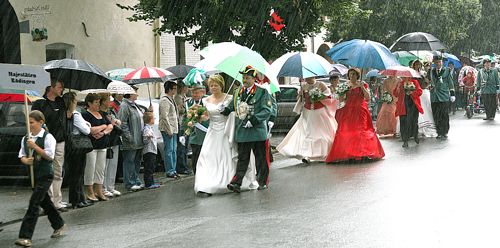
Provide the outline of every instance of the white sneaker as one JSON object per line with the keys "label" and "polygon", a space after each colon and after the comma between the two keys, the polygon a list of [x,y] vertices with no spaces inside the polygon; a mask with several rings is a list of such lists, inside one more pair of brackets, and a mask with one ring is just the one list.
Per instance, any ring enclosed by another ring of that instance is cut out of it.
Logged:
{"label": "white sneaker", "polygon": [[137,185],[135,185],[130,188],[132,191],[136,191],[141,190],[141,187]]}
{"label": "white sneaker", "polygon": [[121,192],[120,192],[116,190],[112,190],[111,193],[115,196],[121,196]]}
{"label": "white sneaker", "polygon": [[114,196],[113,193],[112,193],[108,191],[104,191],[104,195],[109,198],[109,197],[113,197]]}

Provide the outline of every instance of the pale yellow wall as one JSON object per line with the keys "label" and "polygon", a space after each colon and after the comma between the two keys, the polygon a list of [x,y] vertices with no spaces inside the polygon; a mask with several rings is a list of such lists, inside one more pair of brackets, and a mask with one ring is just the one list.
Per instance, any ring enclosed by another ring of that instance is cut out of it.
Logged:
{"label": "pale yellow wall", "polygon": [[[154,37],[152,31],[152,27],[143,22],[132,23],[125,19],[133,13],[122,10],[115,5],[116,1],[80,0],[10,0],[17,14],[20,21],[29,20],[33,23],[35,17],[22,14],[27,7],[50,5],[50,14],[44,14],[45,23],[48,30],[48,40],[37,42],[32,41],[31,34],[21,34],[21,46],[22,64],[40,64],[45,62],[45,46],[52,43],[67,43],[75,46],[73,58],[82,59],[95,64],[105,71],[123,67],[124,63],[129,67],[134,68],[142,66],[145,61],[148,66],[155,66],[155,56]],[[138,0],[120,0],[121,5],[134,4]],[[82,21],[86,24],[89,37],[85,35]]]}

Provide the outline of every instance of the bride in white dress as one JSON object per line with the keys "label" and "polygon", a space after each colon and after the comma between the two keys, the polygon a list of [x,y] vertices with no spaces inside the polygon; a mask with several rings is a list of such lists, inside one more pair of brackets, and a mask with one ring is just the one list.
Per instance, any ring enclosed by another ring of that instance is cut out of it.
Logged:
{"label": "bride in white dress", "polygon": [[[208,196],[219,193],[228,193],[227,184],[229,184],[236,171],[237,157],[237,148],[236,144],[233,140],[234,126],[234,113],[228,116],[221,115],[218,108],[223,102],[225,106],[232,103],[232,96],[223,93],[224,81],[220,75],[214,75],[209,78],[208,85],[212,95],[203,99],[206,108],[209,115],[209,127],[203,143],[199,158],[196,167],[195,183],[194,188],[195,193],[202,194]],[[246,175],[243,181],[242,190],[257,189],[255,162],[251,161]]]}

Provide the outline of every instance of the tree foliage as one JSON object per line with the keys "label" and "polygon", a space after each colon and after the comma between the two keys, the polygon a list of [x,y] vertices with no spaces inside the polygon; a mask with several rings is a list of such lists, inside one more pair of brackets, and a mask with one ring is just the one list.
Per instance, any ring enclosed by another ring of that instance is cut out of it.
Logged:
{"label": "tree foliage", "polygon": [[[275,58],[289,51],[303,49],[304,38],[318,32],[322,26],[321,9],[323,0],[287,0],[279,1],[267,0],[251,1],[229,0],[198,0],[194,1],[176,0],[140,0],[138,4],[131,6],[117,5],[122,8],[134,11],[133,15],[128,19],[133,22],[142,20],[151,23],[156,19],[161,19],[161,26],[154,31],[159,34],[166,32],[183,36],[196,47],[202,47],[211,42],[233,41],[251,48],[259,52],[266,58]],[[275,35],[268,24],[270,12],[272,8],[283,18],[286,26],[279,35]]]}
{"label": "tree foliage", "polygon": [[[360,38],[374,40],[382,43],[389,47],[399,37],[407,33],[420,31],[430,33],[440,39],[450,51],[460,50],[459,43],[471,37],[471,28],[481,19],[481,4],[479,0],[429,0],[413,1],[391,0],[386,1],[370,0],[359,1],[357,1],[359,9],[354,9],[351,15],[345,20],[338,22],[332,21],[327,24],[328,36],[328,40],[333,41],[344,39]],[[330,13],[330,16],[335,16],[335,13]]]}

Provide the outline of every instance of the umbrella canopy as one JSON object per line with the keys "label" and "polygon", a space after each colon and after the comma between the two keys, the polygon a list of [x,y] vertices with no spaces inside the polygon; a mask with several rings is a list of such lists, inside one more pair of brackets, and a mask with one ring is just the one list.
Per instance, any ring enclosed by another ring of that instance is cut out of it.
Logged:
{"label": "umbrella canopy", "polygon": [[462,67],[462,65],[459,59],[455,55],[447,53],[443,53],[443,56],[447,59],[444,61],[444,65],[447,66],[448,66],[449,63],[452,63],[456,69],[458,69]]}
{"label": "umbrella canopy", "polygon": [[125,76],[129,73],[135,70],[131,68],[122,68],[120,69],[116,69],[108,71],[105,73],[108,77],[109,78],[113,80],[122,81]]}
{"label": "umbrella canopy", "polygon": [[420,73],[419,73],[413,69],[405,66],[398,65],[396,66],[392,66],[387,68],[387,69],[380,71],[380,74],[387,76],[393,76],[419,78],[421,77]]}
{"label": "umbrella canopy", "polygon": [[134,94],[136,93],[134,89],[129,85],[123,82],[114,80],[110,83],[109,83],[106,89],[93,89],[85,90],[80,92],[81,94],[98,93],[122,94]]}
{"label": "umbrella canopy", "polygon": [[458,77],[458,81],[462,86],[463,82],[463,78],[467,75],[468,72],[472,72],[474,76],[474,78],[477,78],[477,74],[478,72],[474,67],[470,66],[463,66],[460,70]]}
{"label": "umbrella canopy", "polygon": [[316,54],[309,52],[291,52],[283,55],[273,62],[271,66],[277,73],[277,77],[294,77],[305,78],[321,76],[329,75],[329,72],[335,68],[331,65],[328,61],[322,57]]}
{"label": "umbrella canopy", "polygon": [[424,50],[431,51],[438,50],[443,50],[447,48],[441,43],[441,41],[431,34],[426,33],[422,32],[412,32],[414,33],[409,33],[399,37],[396,41],[390,48],[391,51],[401,51]]}
{"label": "umbrella canopy", "polygon": [[218,73],[221,71],[207,64],[208,60],[204,59],[202,60],[201,60],[194,65],[197,69],[200,69],[204,71],[206,75],[210,75]]}
{"label": "umbrella canopy", "polygon": [[166,70],[172,73],[174,78],[176,79],[180,78],[184,78],[188,75],[191,70],[191,69],[195,68],[194,66],[186,65],[178,65],[167,68],[166,69]]}
{"label": "umbrella canopy", "polygon": [[336,63],[338,64],[332,64],[333,69],[334,70],[330,71],[330,75],[339,75],[343,76],[343,75],[347,74],[348,70],[348,69],[345,65]]}
{"label": "umbrella canopy", "polygon": [[42,97],[38,92],[30,90],[26,90],[10,89],[1,89],[0,87],[0,102],[15,102],[20,103],[24,102],[24,96],[26,92],[28,102],[33,102],[39,99],[42,99]]}
{"label": "umbrella canopy", "polygon": [[431,62],[433,61],[433,57],[436,52],[437,51],[431,52],[433,51],[408,51],[411,53],[415,55],[421,60],[424,62]]}
{"label": "umbrella canopy", "polygon": [[60,79],[64,84],[65,88],[77,90],[96,89],[101,89],[105,88],[111,80],[106,75],[100,68],[92,64],[82,60],[66,59],[60,60],[52,60],[42,65],[46,71],[50,73],[52,78]]}
{"label": "umbrella canopy", "polygon": [[354,39],[349,41],[343,42],[336,45],[326,53],[333,61],[347,65],[362,68],[367,68],[384,69],[390,66],[400,65],[399,64],[393,54],[384,45],[374,41]]}
{"label": "umbrella canopy", "polygon": [[379,75],[379,70],[375,69],[370,71],[366,74],[367,79],[368,78],[373,77],[381,77],[380,73]]}
{"label": "umbrella canopy", "polygon": [[207,78],[206,73],[204,70],[196,68],[192,68],[189,73],[183,80],[184,84],[188,86],[192,86],[197,85],[195,84],[201,85],[206,78]]}
{"label": "umbrella canopy", "polygon": [[174,75],[170,72],[166,70],[160,68],[152,67],[142,67],[140,68],[135,70],[131,72],[124,77],[123,81],[130,85],[134,85],[139,84],[155,82],[163,82],[169,79],[175,78],[174,77]]}
{"label": "umbrella canopy", "polygon": [[242,83],[242,74],[239,72],[244,70],[247,66],[251,66],[264,75],[269,79],[270,83],[269,91],[272,93],[279,91],[279,84],[275,73],[267,61],[258,53],[246,47],[230,42],[224,42],[211,45],[199,52],[202,56],[206,57],[207,62],[207,66],[215,68],[227,74]]}
{"label": "umbrella canopy", "polygon": [[415,60],[420,59],[419,57],[412,53],[407,51],[396,51],[398,52],[393,52],[393,53],[398,61],[402,66],[411,66],[410,63]]}

